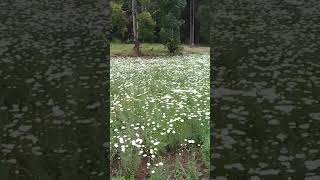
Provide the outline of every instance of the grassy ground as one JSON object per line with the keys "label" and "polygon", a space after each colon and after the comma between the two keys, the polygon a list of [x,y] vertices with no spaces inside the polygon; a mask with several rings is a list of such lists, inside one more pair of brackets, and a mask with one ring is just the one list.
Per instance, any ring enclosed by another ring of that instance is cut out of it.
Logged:
{"label": "grassy ground", "polygon": [[[145,56],[164,56],[168,54],[168,49],[167,51],[166,47],[161,44],[157,44],[153,43],[154,44],[148,43],[144,43],[142,44],[141,45],[141,51],[144,57]],[[133,52],[133,44],[132,44],[131,44],[111,43],[111,56],[132,56]],[[183,45],[183,53],[186,54],[208,54],[209,52],[209,47],[204,47],[196,46],[192,47],[185,45]]]}
{"label": "grassy ground", "polygon": [[147,177],[151,179],[206,179],[209,162],[209,76],[209,55],[200,55],[195,55],[151,58],[147,61],[142,58],[118,57],[112,57],[111,62],[111,161],[111,171],[114,179],[143,179]]}

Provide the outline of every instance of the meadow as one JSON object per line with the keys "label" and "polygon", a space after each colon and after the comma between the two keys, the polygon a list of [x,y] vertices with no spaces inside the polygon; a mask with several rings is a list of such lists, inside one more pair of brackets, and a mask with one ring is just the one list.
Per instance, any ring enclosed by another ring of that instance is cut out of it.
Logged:
{"label": "meadow", "polygon": [[209,175],[208,169],[209,165],[209,105],[210,99],[209,94],[210,90],[209,69],[209,54],[187,54],[189,55],[175,56],[142,58],[136,57],[112,57],[111,62],[111,119],[110,123],[111,137],[111,172],[113,180],[142,179],[160,180],[165,179],[207,179]]}

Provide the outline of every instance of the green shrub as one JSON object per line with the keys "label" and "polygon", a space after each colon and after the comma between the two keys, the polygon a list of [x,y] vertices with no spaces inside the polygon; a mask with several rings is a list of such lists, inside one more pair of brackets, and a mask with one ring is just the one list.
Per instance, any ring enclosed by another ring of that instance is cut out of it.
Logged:
{"label": "green shrub", "polygon": [[164,44],[168,49],[170,53],[170,54],[174,55],[179,54],[182,52],[182,48],[181,43],[176,39],[173,38],[166,40],[166,42],[164,42]]}

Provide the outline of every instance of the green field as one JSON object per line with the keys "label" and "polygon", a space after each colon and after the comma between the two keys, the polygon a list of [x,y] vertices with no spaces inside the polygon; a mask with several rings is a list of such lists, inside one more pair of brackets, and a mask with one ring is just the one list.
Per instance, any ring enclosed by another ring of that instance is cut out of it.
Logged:
{"label": "green field", "polygon": [[167,57],[140,58],[120,57],[112,57],[111,63],[111,173],[114,179],[137,179],[141,178],[156,179],[205,179],[208,177],[209,157],[209,82],[209,54],[194,54],[190,55]]}
{"label": "green field", "polygon": [[[141,47],[141,52],[143,56],[164,56],[168,55],[168,50],[162,44],[150,43],[142,43],[140,49]],[[110,52],[111,56],[132,56],[133,52],[133,44],[112,43],[111,43],[111,48]],[[182,51],[183,54],[208,54],[209,52],[209,47],[196,46],[192,48],[186,45],[182,45],[183,50]]]}

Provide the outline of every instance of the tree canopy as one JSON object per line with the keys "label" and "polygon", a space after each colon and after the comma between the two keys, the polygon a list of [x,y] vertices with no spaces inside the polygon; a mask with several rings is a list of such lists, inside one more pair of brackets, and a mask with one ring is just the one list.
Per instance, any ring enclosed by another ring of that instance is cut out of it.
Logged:
{"label": "tree canopy", "polygon": [[[156,43],[161,43],[165,45],[171,53],[177,53],[179,50],[180,43],[187,44],[209,44],[209,0],[136,0],[134,9],[132,6],[132,0],[112,0],[112,41],[120,41],[126,43],[134,42],[134,30],[139,34],[137,41],[139,42]],[[135,28],[133,21],[137,21]],[[136,11],[133,18],[133,9]]]}

